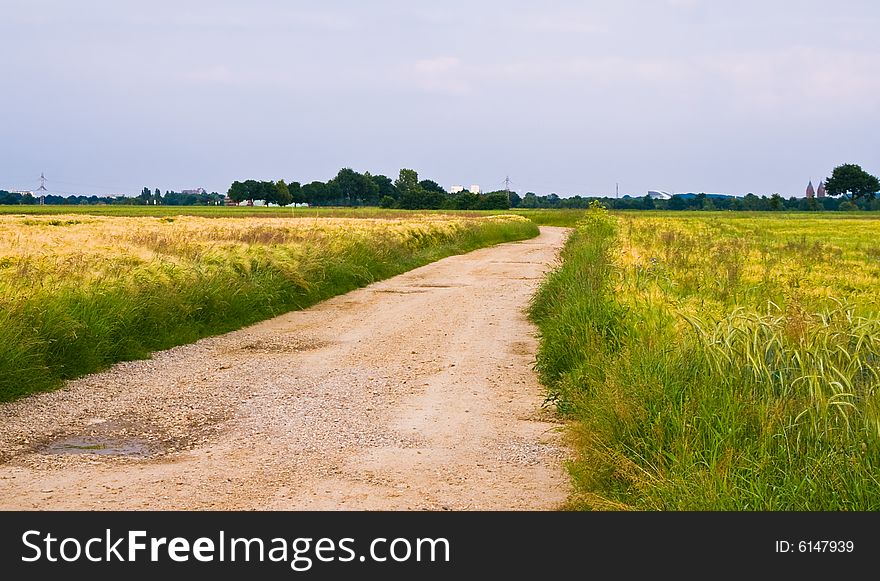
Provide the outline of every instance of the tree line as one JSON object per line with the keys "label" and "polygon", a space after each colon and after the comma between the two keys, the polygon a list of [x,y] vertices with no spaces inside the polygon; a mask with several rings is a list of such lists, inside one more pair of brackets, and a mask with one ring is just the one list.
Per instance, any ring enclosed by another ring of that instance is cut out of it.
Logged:
{"label": "tree line", "polygon": [[310,206],[379,206],[385,208],[414,209],[508,209],[510,204],[506,190],[477,194],[466,191],[451,194],[436,182],[429,179],[420,180],[417,171],[410,169],[401,169],[395,181],[384,175],[374,175],[369,172],[359,173],[350,168],[343,168],[331,179],[325,182],[313,181],[303,184],[297,181],[267,181],[249,180],[233,182],[226,195],[237,203],[261,200],[268,204],[284,206],[291,204],[306,204]]}
{"label": "tree line", "polygon": [[[831,176],[825,180],[827,198],[782,197],[778,192],[770,196],[750,194],[743,197],[704,194],[678,194],[667,200],[654,199],[649,196],[615,198],[577,195],[563,198],[554,193],[542,196],[530,191],[521,196],[515,191],[501,190],[478,194],[467,191],[449,193],[435,181],[428,179],[420,180],[417,171],[410,169],[401,169],[395,181],[384,175],[373,175],[369,172],[360,173],[348,168],[341,169],[335,177],[325,182],[315,181],[303,184],[299,182],[248,180],[233,182],[226,195],[237,203],[260,201],[281,206],[305,204],[311,206],[379,206],[385,208],[414,209],[485,210],[516,208],[577,209],[587,208],[592,201],[598,201],[610,209],[635,210],[680,210],[791,211],[880,210],[880,180],[854,164],[844,164],[835,168]],[[44,196],[43,203],[52,205],[69,204],[148,205],[223,205],[225,196],[216,192],[187,193],[168,191],[163,195],[158,188],[144,187],[139,196]],[[0,205],[39,204],[40,200],[29,193],[8,192],[0,189]]]}
{"label": "tree line", "polygon": [[181,206],[204,205],[223,205],[224,201],[224,196],[216,192],[182,193],[184,192],[166,191],[163,196],[159,188],[152,190],[148,187],[144,187],[139,195],[131,202],[135,205],[162,205]]}
{"label": "tree line", "polygon": [[[224,196],[216,192],[195,194],[167,191],[163,195],[158,188],[152,191],[148,188],[144,188],[141,194],[135,197],[123,195],[99,196],[74,195],[64,196],[50,194],[43,196],[42,203],[46,205],[164,205],[181,206],[204,205],[223,205]],[[41,203],[40,198],[34,196],[30,193],[9,192],[4,190],[0,190],[0,205],[37,205]]]}

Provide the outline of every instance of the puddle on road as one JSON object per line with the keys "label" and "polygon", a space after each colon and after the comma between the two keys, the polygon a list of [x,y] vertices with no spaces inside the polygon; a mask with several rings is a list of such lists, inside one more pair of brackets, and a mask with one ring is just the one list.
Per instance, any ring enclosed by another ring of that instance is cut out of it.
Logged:
{"label": "puddle on road", "polygon": [[150,449],[146,442],[135,439],[120,439],[93,437],[69,437],[53,441],[39,451],[45,454],[58,454],[62,455],[81,454],[92,454],[112,456],[143,457],[150,455]]}

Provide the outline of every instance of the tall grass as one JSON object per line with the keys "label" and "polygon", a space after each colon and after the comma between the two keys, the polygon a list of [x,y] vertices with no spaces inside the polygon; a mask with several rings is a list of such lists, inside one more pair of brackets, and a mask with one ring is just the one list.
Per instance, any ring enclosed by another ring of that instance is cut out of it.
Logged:
{"label": "tall grass", "polygon": [[[875,268],[860,249],[862,230],[840,231],[840,222],[801,229],[781,218],[733,223],[713,217],[697,219],[615,217],[597,210],[579,225],[565,247],[562,266],[550,276],[536,296],[531,311],[542,333],[537,368],[559,410],[576,421],[572,434],[580,455],[569,466],[576,485],[571,508],[658,510],[878,510],[880,504],[880,319],[869,301],[859,301],[866,289],[862,276]],[[834,229],[834,237],[816,234]]]}
{"label": "tall grass", "polygon": [[446,256],[497,243],[534,237],[539,232],[534,224],[517,216],[466,218],[412,216],[407,220],[249,219],[229,220],[188,217],[164,218],[6,216],[0,223],[0,402],[60,385],[61,381],[101,369],[117,361],[144,358],[154,351],[227,331],[340,294]]}

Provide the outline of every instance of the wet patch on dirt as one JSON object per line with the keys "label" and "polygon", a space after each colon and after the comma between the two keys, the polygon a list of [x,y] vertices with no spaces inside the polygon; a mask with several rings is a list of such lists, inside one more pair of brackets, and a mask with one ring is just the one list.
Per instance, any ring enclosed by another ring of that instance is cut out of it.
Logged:
{"label": "wet patch on dirt", "polygon": [[43,447],[40,452],[44,454],[93,454],[109,456],[144,457],[151,455],[150,447],[147,442],[135,438],[123,439],[106,438],[86,436],[73,436],[56,440]]}
{"label": "wet patch on dirt", "polygon": [[315,338],[291,335],[292,336],[276,336],[258,339],[242,344],[237,350],[249,352],[260,352],[283,353],[302,352],[315,350],[323,348],[331,344],[329,341],[320,340]]}
{"label": "wet patch on dirt", "polygon": [[520,341],[511,342],[509,349],[512,354],[517,355],[532,355],[532,348],[530,344],[526,342]]}
{"label": "wet patch on dirt", "polygon": [[427,290],[412,289],[396,288],[381,288],[377,289],[370,289],[374,292],[381,293],[404,294],[410,294],[427,293]]}

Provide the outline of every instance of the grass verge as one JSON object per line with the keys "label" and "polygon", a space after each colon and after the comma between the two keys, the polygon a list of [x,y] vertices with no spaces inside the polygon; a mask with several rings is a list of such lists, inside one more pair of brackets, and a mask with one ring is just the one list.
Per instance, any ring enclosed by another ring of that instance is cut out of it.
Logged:
{"label": "grass verge", "polygon": [[[831,280],[827,264],[863,252],[856,241],[849,247],[819,249],[806,233],[788,241],[791,223],[769,224],[759,232],[745,233],[715,217],[702,224],[670,223],[653,217],[640,223],[592,209],[573,232],[562,253],[562,265],[547,278],[530,307],[541,334],[537,368],[550,400],[571,422],[577,458],[568,465],[575,485],[570,509],[693,510],[879,510],[880,501],[880,320],[872,310],[850,306],[847,293],[862,293],[852,267]],[[822,289],[807,285],[810,280],[822,281]]]}

